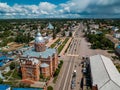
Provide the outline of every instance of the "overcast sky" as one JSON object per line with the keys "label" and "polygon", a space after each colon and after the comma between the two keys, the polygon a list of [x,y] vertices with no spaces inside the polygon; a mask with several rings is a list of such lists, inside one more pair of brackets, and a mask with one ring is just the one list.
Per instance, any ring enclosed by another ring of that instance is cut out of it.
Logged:
{"label": "overcast sky", "polygon": [[0,18],[6,19],[7,18],[75,18],[88,17],[92,17],[92,18],[96,17],[103,18],[103,17],[108,18],[114,18],[112,17],[120,18],[120,0],[0,0]]}

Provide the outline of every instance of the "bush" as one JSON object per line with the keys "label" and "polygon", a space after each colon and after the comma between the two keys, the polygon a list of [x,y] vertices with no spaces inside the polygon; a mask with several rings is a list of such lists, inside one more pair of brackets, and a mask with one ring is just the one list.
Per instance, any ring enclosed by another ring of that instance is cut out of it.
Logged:
{"label": "bush", "polygon": [[40,74],[40,78],[44,78],[42,74]]}
{"label": "bush", "polygon": [[60,72],[60,68],[57,68],[54,74],[54,77],[58,76],[59,72]]}
{"label": "bush", "polygon": [[3,81],[0,77],[0,84],[4,83],[3,82]]}
{"label": "bush", "polygon": [[58,55],[60,53],[69,39],[70,38],[66,38],[62,44],[58,47]]}
{"label": "bush", "polygon": [[115,53],[115,51],[113,50],[109,50],[108,53]]}
{"label": "bush", "polygon": [[47,89],[48,90],[53,90],[53,87],[52,86],[48,86]]}
{"label": "bush", "polygon": [[15,67],[15,62],[11,62],[10,67],[10,68],[12,71]]}
{"label": "bush", "polygon": [[92,44],[91,47],[93,49],[97,49],[97,48],[105,50],[108,49],[113,49],[114,48],[114,44],[108,39],[106,38],[104,34],[96,35],[92,34],[88,34],[87,37],[88,41]]}
{"label": "bush", "polygon": [[57,79],[57,77],[63,64],[63,60],[60,60],[60,62],[57,69],[56,70],[53,76],[54,76],[53,84],[54,83],[55,83]]}

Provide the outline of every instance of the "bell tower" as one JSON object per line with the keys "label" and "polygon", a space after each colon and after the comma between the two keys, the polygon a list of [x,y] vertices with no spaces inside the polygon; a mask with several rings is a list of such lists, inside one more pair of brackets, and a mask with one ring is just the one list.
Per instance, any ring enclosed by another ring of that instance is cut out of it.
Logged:
{"label": "bell tower", "polygon": [[34,48],[35,46],[35,51],[37,52],[41,52],[45,51],[46,47],[45,45],[45,41],[40,32],[40,30],[39,28],[35,37]]}

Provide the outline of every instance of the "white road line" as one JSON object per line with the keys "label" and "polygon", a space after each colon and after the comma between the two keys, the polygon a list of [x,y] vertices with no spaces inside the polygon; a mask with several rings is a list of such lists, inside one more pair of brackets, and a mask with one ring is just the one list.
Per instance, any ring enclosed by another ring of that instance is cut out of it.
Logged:
{"label": "white road line", "polygon": [[[65,72],[65,69],[62,73],[62,77],[60,78],[63,78],[63,76]],[[59,83],[62,83],[61,82],[62,80],[63,79],[61,79]],[[60,84],[58,86],[58,88],[60,88]],[[65,65],[65,64],[64,63],[64,65]]]}
{"label": "white road line", "polygon": [[[67,75],[65,79],[65,84],[64,82],[63,90],[65,90],[65,87],[67,80],[70,69],[71,65],[71,62],[68,69]],[[71,58],[71,60],[72,60],[72,59]]]}

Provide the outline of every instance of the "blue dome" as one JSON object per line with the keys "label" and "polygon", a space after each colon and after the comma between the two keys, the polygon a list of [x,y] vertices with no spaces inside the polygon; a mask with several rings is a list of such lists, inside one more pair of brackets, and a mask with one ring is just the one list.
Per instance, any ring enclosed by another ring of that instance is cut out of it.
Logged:
{"label": "blue dome", "polygon": [[40,37],[41,35],[42,34],[38,32],[36,35],[36,37]]}
{"label": "blue dome", "polygon": [[44,39],[39,32],[36,34],[35,41],[35,43],[41,43],[45,42]]}

